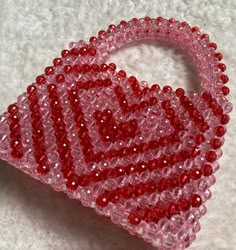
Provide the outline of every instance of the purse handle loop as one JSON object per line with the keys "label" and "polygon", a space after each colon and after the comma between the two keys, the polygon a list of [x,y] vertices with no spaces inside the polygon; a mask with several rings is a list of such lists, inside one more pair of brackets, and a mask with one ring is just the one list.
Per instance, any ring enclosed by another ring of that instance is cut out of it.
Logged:
{"label": "purse handle loop", "polygon": [[98,32],[98,37],[90,37],[90,45],[96,46],[101,55],[101,62],[105,62],[110,53],[114,52],[127,44],[137,41],[152,40],[165,42],[172,45],[172,44],[186,51],[191,56],[196,67],[201,81],[202,92],[210,92],[212,96],[218,99],[224,96],[225,83],[228,82],[228,77],[222,73],[226,67],[223,63],[219,63],[222,58],[222,54],[216,52],[217,46],[215,43],[210,42],[208,35],[200,33],[199,28],[194,26],[192,29],[186,21],[181,23],[172,18],[168,20],[164,19],[161,17],[154,19],[148,17],[139,19],[135,18],[128,22],[122,20],[118,26],[110,25],[107,31],[102,30]]}

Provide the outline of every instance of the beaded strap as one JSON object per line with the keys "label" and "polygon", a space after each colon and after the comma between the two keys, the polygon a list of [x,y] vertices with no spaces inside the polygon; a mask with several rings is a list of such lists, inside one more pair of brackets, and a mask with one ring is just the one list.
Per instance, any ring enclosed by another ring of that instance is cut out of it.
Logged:
{"label": "beaded strap", "polygon": [[135,18],[128,22],[122,20],[118,26],[110,25],[107,31],[100,30],[97,37],[90,37],[90,44],[97,47],[101,55],[101,62],[105,62],[109,54],[126,45],[135,41],[151,40],[164,42],[178,46],[180,48],[191,56],[198,70],[201,81],[201,84],[203,91],[209,91],[214,97],[221,98],[227,91],[224,86],[222,88],[222,83],[224,84],[228,82],[228,76],[222,73],[226,70],[225,64],[219,62],[222,58],[222,53],[216,53],[217,45],[209,40],[209,35],[200,32],[198,27],[191,28],[187,22],[183,22],[181,23],[172,18],[167,20],[160,17],[153,19],[148,17],[139,19]]}

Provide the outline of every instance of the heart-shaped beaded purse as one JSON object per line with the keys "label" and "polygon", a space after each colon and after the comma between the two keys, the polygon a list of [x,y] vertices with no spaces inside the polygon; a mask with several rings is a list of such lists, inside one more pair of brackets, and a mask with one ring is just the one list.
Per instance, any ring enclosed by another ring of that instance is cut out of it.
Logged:
{"label": "heart-shaped beaded purse", "polygon": [[[185,22],[180,23],[172,19],[167,20],[160,17],[155,20],[147,17],[139,20],[135,18],[128,22],[122,21],[118,26],[110,25],[107,31],[99,31],[98,37],[91,37],[88,43],[82,41],[70,44],[70,49],[61,51],[61,58],[55,58],[52,66],[46,67],[44,74],[36,77],[36,81],[28,87],[26,92],[19,96],[17,102],[9,106],[7,111],[0,116],[0,157],[29,175],[50,185],[56,190],[65,192],[69,197],[80,200],[83,205],[94,208],[98,214],[108,216],[111,221],[155,246],[159,249],[184,249],[192,243],[196,234],[200,229],[199,218],[207,212],[204,204],[211,196],[209,187],[215,183],[214,173],[219,167],[217,161],[222,153],[220,149],[224,141],[223,137],[226,131],[225,125],[229,122],[229,116],[232,106],[226,97],[230,91],[225,85],[229,79],[224,73],[226,66],[220,62],[223,54],[216,52],[216,44],[209,41],[209,36],[201,33],[197,27],[192,28]],[[112,52],[128,43],[141,40],[159,40],[176,45],[185,50],[192,58],[198,70],[201,81],[201,93],[185,92],[181,87],[174,91],[169,85],[161,89],[157,84],[149,87],[132,76],[128,77],[123,69],[117,72],[115,63],[105,64],[107,56]]]}

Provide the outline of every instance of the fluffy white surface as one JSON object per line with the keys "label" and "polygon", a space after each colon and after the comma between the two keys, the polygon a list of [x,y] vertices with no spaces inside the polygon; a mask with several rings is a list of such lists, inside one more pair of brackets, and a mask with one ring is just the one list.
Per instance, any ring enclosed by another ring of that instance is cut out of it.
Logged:
{"label": "fluffy white surface", "polygon": [[[111,23],[118,23],[121,19],[128,20],[134,17],[143,17],[147,15],[152,17],[163,16],[167,18],[173,17],[182,21],[186,20],[192,25],[198,25],[201,29],[209,34],[213,41],[217,42],[219,51],[223,53],[230,81],[231,94],[230,99],[236,105],[235,69],[236,61],[235,57],[236,49],[235,42],[236,0],[210,0],[206,1],[192,0],[177,0],[173,1],[153,0],[146,1],[98,0],[85,1],[79,0],[63,0],[59,1],[45,0],[0,0],[0,112],[4,111],[9,103],[14,102],[17,96],[34,80],[35,76],[43,72],[44,67],[51,64],[52,59],[57,56],[62,49],[66,47],[70,41],[86,40],[100,29],[104,29]],[[115,226],[106,219],[97,215],[90,209],[83,208],[79,202],[67,198],[64,194],[55,192],[49,187],[34,180],[7,164],[1,161],[0,166],[0,250],[7,250],[97,250],[132,250],[155,249],[136,237],[131,236],[124,230]],[[236,181],[235,151],[236,141],[236,115],[233,111],[225,144],[223,148],[224,156],[220,161],[221,169],[216,175],[217,183],[212,189],[213,197],[207,204],[209,211],[201,221],[202,229],[190,249],[209,250],[231,250],[236,249]],[[176,49],[152,44],[133,45],[111,56],[110,61],[114,61],[121,68],[125,68],[129,74],[135,74],[141,80],[146,80],[163,84],[167,83],[175,86],[197,86],[198,82],[184,54]]]}

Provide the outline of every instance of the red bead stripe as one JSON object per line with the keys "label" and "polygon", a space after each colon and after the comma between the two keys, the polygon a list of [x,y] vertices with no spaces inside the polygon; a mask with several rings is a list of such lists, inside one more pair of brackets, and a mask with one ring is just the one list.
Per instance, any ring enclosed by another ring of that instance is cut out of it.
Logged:
{"label": "red bead stripe", "polygon": [[[135,164],[132,164],[124,166],[118,166],[114,168],[107,168],[103,170],[94,170],[90,173],[83,176],[88,180],[86,187],[91,182],[98,182],[103,180],[103,181],[109,178],[115,178],[123,176],[132,174],[133,173],[140,173],[147,171],[152,171],[155,169],[162,169],[169,166],[173,165],[175,163],[187,160],[187,159],[194,158],[191,153],[193,149],[192,149],[188,151],[183,150],[178,152],[171,155],[162,155],[158,158],[145,162],[142,161]],[[96,178],[93,177],[96,176]]]}
{"label": "red bead stripe", "polygon": [[146,143],[135,144],[134,146],[127,147],[123,147],[119,149],[112,149],[108,151],[103,153],[102,158],[100,154],[97,154],[96,157],[99,161],[103,159],[103,160],[107,159],[111,159],[115,157],[130,156],[141,153],[143,153],[149,150],[153,150],[169,145],[173,145],[174,143],[178,143],[180,142],[179,137],[177,132],[175,132],[171,134],[170,135],[161,137],[157,140],[152,140]]}
{"label": "red bead stripe", "polygon": [[15,104],[11,104],[8,108],[8,114],[9,112],[8,121],[9,121],[10,137],[11,155],[14,159],[19,159],[23,157],[23,150],[21,138],[21,130],[19,122],[19,115],[18,113],[19,109],[17,105]]}
{"label": "red bead stripe", "polygon": [[135,119],[117,124],[116,120],[113,116],[112,111],[108,109],[107,109],[103,111],[96,111],[94,115],[99,132],[101,137],[103,141],[108,142],[106,141],[113,142],[113,143],[118,140],[123,140],[123,141],[129,138],[133,138],[139,133],[138,128],[137,122]]}
{"label": "red bead stripe", "polygon": [[98,79],[94,81],[89,81],[85,82],[79,81],[77,84],[77,88],[78,90],[83,89],[88,90],[94,88],[104,87],[108,87],[112,85],[112,81],[108,78],[106,79]]}
{"label": "red bead stripe", "polygon": [[175,130],[175,134],[176,133],[183,130],[184,128],[183,124],[182,124],[177,116],[176,117],[175,110],[171,107],[171,103],[170,100],[165,100],[167,101],[163,101],[161,104],[162,109],[165,111],[166,118],[170,121],[170,123]]}
{"label": "red bead stripe", "polygon": [[81,145],[84,156],[85,162],[89,162],[94,160],[93,154],[94,156],[93,149],[93,148],[86,124],[83,111],[82,110],[78,93],[78,88],[74,88],[68,91],[68,93],[71,106],[71,109],[74,115],[74,118],[76,126],[78,137],[80,141],[80,145]]}
{"label": "red bead stripe", "polygon": [[63,174],[65,178],[69,178],[73,173],[74,169],[73,162],[73,158],[71,154],[70,144],[68,139],[67,136],[66,126],[64,122],[64,118],[57,91],[57,87],[53,84],[49,84],[47,87],[49,95],[49,99],[51,108],[51,116],[53,123],[54,132],[56,139],[57,146],[61,164],[61,171]]}
{"label": "red bead stripe", "polygon": [[[122,110],[123,114],[124,114],[128,113],[133,112],[144,109],[144,108],[156,105],[158,101],[157,98],[153,97],[149,98],[149,99],[138,104],[129,105],[128,102],[128,101],[122,87],[120,86],[116,86],[115,89],[115,93],[118,101]],[[140,94],[139,95],[140,97]]]}
{"label": "red bead stripe", "polygon": [[214,115],[218,118],[221,123],[221,124],[226,125],[229,121],[230,119],[228,114],[223,114],[223,109],[218,103],[216,99],[212,98],[211,94],[208,92],[203,92],[201,98],[202,99],[206,102],[208,106],[212,111]]}
{"label": "red bead stripe", "polygon": [[[155,192],[161,193],[162,192],[166,190],[170,190],[170,191],[177,187],[182,187],[189,183],[191,179],[194,180],[201,178],[202,174],[202,170],[197,168],[187,171],[185,170],[180,173],[181,174],[169,176],[168,178],[161,178],[157,180],[150,180],[134,185],[129,184],[128,186],[120,188],[115,188],[112,190],[106,190],[97,198],[97,202],[101,200],[101,197],[106,198],[107,202],[103,204],[104,206],[110,202],[115,203],[122,199],[129,199],[133,196],[138,197],[144,194],[149,194],[149,195]],[[209,170],[208,173],[212,170],[210,165],[206,171]],[[142,165],[140,163],[139,167],[141,171],[142,169]],[[122,171],[120,168],[120,173],[122,173]],[[134,169],[136,168],[135,166]]]}
{"label": "red bead stripe", "polygon": [[180,104],[185,108],[189,115],[189,118],[193,120],[193,121],[199,129],[201,132],[205,132],[209,129],[209,125],[204,120],[204,119],[199,110],[197,110],[197,109],[189,99],[187,96],[182,96],[178,99],[180,100]]}
{"label": "red bead stripe", "polygon": [[37,87],[32,85],[28,87],[28,99],[30,103],[29,108],[31,112],[32,135],[33,143],[33,147],[35,160],[38,164],[38,168],[37,169],[38,173],[42,174],[43,175],[48,173],[49,171],[49,167],[47,164],[46,148],[45,144],[45,140],[42,122],[40,108],[38,102],[37,91]]}
{"label": "red bead stripe", "polygon": [[143,92],[140,87],[138,80],[133,76],[130,76],[128,79],[128,83],[129,83],[132,89],[135,96],[139,97]]}
{"label": "red bead stripe", "polygon": [[202,200],[200,196],[197,194],[193,194],[188,198],[181,198],[176,202],[161,203],[159,202],[154,206],[153,207],[139,208],[129,214],[128,217],[129,222],[134,225],[137,225],[143,220],[147,222],[152,222],[152,221],[156,223],[162,218],[167,217],[169,220],[173,215],[188,211],[191,207],[198,207],[202,204]]}

